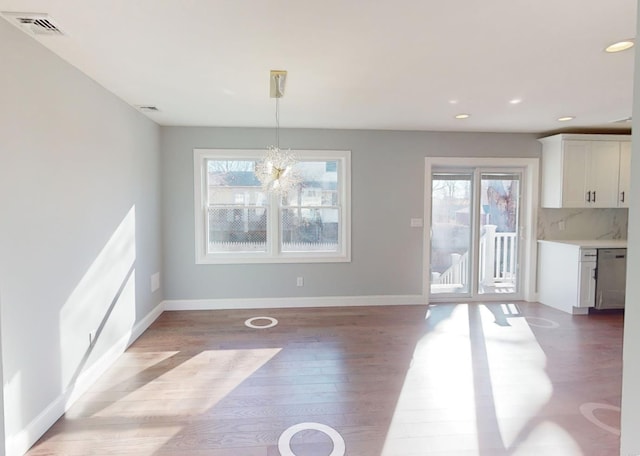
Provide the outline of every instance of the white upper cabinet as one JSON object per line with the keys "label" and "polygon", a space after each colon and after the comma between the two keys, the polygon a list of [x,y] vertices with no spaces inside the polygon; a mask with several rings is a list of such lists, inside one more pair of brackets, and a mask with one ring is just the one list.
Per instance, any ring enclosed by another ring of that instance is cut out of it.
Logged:
{"label": "white upper cabinet", "polygon": [[[554,197],[558,201],[551,204],[555,207],[584,207],[587,199],[586,191],[589,186],[587,181],[590,168],[590,143],[586,141],[565,141],[560,144],[560,150],[558,156],[553,158],[559,158],[558,168],[561,173],[556,184],[559,188],[554,192]],[[542,189],[545,194],[549,188],[545,180]],[[543,163],[547,158],[547,154],[543,154]],[[543,198],[543,202],[548,201]]]}
{"label": "white upper cabinet", "polygon": [[629,207],[628,199],[629,197],[630,176],[631,156],[631,142],[622,142],[620,145],[620,165],[619,184],[618,207]]}
{"label": "white upper cabinet", "polygon": [[599,208],[626,207],[628,200],[628,187],[624,190],[619,186],[624,180],[622,174],[621,159],[626,160],[625,152],[630,154],[630,135],[572,135],[562,134],[540,139],[543,145],[542,164],[542,207],[559,208],[575,208],[580,207]]}
{"label": "white upper cabinet", "polygon": [[[620,160],[620,143],[617,141],[590,141],[590,158],[586,189],[587,191],[587,207],[617,207],[618,201],[618,191]],[[591,195],[588,194],[591,190]]]}

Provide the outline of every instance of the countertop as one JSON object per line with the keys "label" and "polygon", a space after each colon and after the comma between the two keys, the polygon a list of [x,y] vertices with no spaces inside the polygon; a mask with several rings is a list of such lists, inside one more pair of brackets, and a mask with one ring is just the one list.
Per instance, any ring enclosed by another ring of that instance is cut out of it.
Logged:
{"label": "countertop", "polygon": [[579,247],[590,248],[627,248],[627,240],[610,240],[603,239],[599,240],[538,240],[538,242],[543,243],[558,243],[563,244],[574,245]]}

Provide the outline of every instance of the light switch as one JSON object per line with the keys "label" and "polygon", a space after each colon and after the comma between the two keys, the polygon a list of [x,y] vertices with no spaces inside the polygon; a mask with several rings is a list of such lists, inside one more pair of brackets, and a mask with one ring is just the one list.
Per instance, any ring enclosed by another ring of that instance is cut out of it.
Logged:
{"label": "light switch", "polygon": [[419,218],[412,218],[410,221],[410,226],[413,227],[423,227],[423,219]]}

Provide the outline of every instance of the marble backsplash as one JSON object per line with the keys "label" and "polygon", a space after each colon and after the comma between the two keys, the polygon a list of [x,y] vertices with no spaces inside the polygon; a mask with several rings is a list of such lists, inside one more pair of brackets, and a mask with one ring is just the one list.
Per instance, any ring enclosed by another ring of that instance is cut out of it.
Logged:
{"label": "marble backsplash", "polygon": [[537,231],[538,239],[557,240],[615,239],[627,239],[628,209],[619,209],[615,208],[605,209],[553,209],[541,208],[538,212],[538,224]]}

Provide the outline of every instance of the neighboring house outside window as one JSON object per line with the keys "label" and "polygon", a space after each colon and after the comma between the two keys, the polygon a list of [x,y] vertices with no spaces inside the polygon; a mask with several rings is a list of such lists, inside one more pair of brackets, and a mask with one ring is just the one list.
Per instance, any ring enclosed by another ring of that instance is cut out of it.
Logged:
{"label": "neighboring house outside window", "polygon": [[194,149],[196,263],[350,262],[350,151],[295,151],[298,160],[295,169],[302,181],[285,196],[266,194],[255,174],[256,164],[265,152],[259,150]]}

